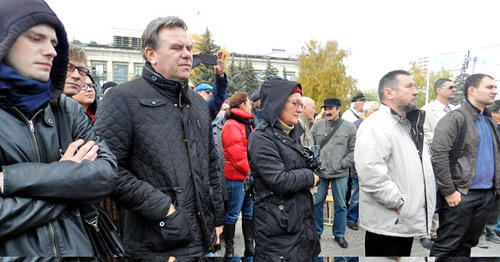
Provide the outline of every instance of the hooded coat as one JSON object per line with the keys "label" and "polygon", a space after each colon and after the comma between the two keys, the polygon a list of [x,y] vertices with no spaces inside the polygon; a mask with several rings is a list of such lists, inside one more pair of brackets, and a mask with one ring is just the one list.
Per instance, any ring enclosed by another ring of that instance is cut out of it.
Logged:
{"label": "hooded coat", "polygon": [[250,135],[248,143],[248,153],[250,168],[254,178],[254,210],[253,216],[256,259],[267,259],[273,261],[281,261],[280,257],[293,261],[312,261],[312,257],[317,256],[320,252],[320,245],[313,217],[313,199],[309,189],[314,186],[314,179],[313,172],[306,167],[306,163],[303,156],[299,139],[304,131],[297,123],[288,136],[277,121],[290,93],[297,87],[301,88],[299,83],[279,79],[264,81],[261,90],[262,113],[264,120]]}
{"label": "hooded coat", "polygon": [[[49,24],[55,29],[58,42],[56,49],[57,55],[54,59],[50,74],[50,88],[51,100],[37,109],[33,117],[29,119],[8,101],[5,92],[0,92],[0,156],[0,169],[4,174],[4,192],[0,196],[0,256],[52,257],[57,256],[94,256],[93,250],[83,226],[78,204],[103,197],[111,193],[116,183],[116,160],[106,145],[100,138],[96,137],[89,121],[78,103],[62,94],[66,76],[68,57],[68,43],[63,25],[45,2],[37,0],[1,0],[0,8],[0,60],[3,60],[19,36],[28,29],[39,24]],[[57,127],[62,121],[66,121],[68,129],[60,129],[76,140],[95,141],[99,148],[97,160],[78,163],[70,161],[59,162],[62,152],[70,141],[60,141]],[[55,110],[60,118],[55,117]]]}

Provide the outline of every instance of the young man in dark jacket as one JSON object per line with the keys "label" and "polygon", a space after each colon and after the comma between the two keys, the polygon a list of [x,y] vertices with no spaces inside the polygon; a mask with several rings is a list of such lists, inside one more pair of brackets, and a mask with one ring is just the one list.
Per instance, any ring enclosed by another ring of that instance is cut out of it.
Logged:
{"label": "young man in dark jacket", "polygon": [[184,22],[176,17],[165,17],[152,20],[143,33],[141,50],[146,63],[141,77],[113,88],[105,96],[98,111],[95,124],[96,132],[104,137],[118,158],[119,183],[112,196],[118,204],[126,209],[124,220],[124,244],[126,252],[133,257],[155,256],[198,257],[214,251],[225,215],[221,191],[221,184],[217,171],[217,158],[214,147],[211,120],[206,101],[187,87],[192,63],[191,43],[186,32],[187,28]]}
{"label": "young man in dark jacket", "polygon": [[[0,124],[0,178],[0,256],[52,257],[57,256],[94,256],[93,249],[85,231],[78,208],[79,203],[101,198],[111,193],[115,185],[116,161],[104,142],[95,136],[89,121],[77,102],[62,95],[68,68],[68,44],[65,30],[62,24],[46,3],[40,0],[1,0],[0,5],[2,12],[0,19]],[[68,138],[76,141],[62,141],[59,131],[66,132]],[[68,127],[59,129],[58,125]]]}
{"label": "young man in dark jacket", "polygon": [[[472,247],[476,246],[494,202],[495,192],[500,193],[500,146],[495,122],[486,106],[492,104],[497,93],[497,86],[491,76],[482,74],[473,74],[466,79],[464,89],[466,100],[461,107],[445,115],[438,123],[435,130],[432,148],[433,153],[432,162],[439,191],[442,205],[439,211],[439,227],[437,233],[437,238],[431,250],[431,256],[437,256],[441,257],[438,261],[444,261],[446,257],[470,257]],[[455,258],[451,261],[459,261]]]}

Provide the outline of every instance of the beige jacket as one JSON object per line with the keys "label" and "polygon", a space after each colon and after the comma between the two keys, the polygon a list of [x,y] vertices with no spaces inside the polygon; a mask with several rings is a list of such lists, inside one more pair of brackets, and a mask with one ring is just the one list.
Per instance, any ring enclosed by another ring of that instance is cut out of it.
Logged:
{"label": "beige jacket", "polygon": [[[354,161],[359,178],[360,194],[359,206],[360,216],[360,226],[373,233],[390,236],[405,237],[428,235],[432,217],[435,208],[436,196],[435,181],[430,158],[430,151],[426,142],[422,138],[422,162],[418,150],[410,135],[411,123],[405,118],[393,113],[389,107],[381,105],[380,109],[365,120],[358,130],[354,154]],[[401,211],[398,216],[396,209],[401,206]]]}

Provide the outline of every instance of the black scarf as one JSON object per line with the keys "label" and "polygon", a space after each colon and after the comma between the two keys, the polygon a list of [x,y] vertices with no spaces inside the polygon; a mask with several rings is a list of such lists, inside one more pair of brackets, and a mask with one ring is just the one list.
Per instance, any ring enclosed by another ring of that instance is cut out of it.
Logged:
{"label": "black scarf", "polygon": [[232,112],[228,119],[233,119],[236,121],[245,125],[246,135],[247,141],[248,139],[250,134],[255,126],[252,118],[248,119],[245,119],[233,113]]}

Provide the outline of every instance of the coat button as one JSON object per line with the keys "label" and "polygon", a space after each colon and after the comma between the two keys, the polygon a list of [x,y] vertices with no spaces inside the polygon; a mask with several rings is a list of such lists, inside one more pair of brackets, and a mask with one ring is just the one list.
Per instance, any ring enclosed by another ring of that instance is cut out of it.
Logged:
{"label": "coat button", "polygon": [[160,227],[164,227],[165,226],[165,222],[161,221],[159,224]]}
{"label": "coat button", "polygon": [[49,124],[52,124],[52,119],[49,118],[48,121]]}
{"label": "coat button", "polygon": [[152,80],[155,81],[157,81],[157,77],[156,76],[152,76]]}
{"label": "coat button", "polygon": [[157,103],[157,102],[153,100],[151,103],[152,105],[156,105]]}
{"label": "coat button", "polygon": [[283,140],[284,143],[286,143],[286,140]]}
{"label": "coat button", "polygon": [[280,205],[278,206],[279,210],[284,210],[284,206],[282,205]]}

